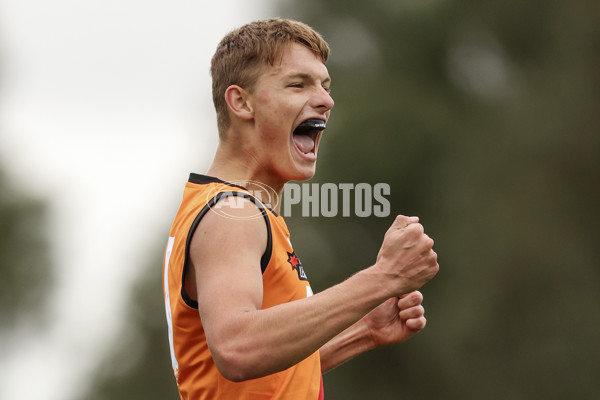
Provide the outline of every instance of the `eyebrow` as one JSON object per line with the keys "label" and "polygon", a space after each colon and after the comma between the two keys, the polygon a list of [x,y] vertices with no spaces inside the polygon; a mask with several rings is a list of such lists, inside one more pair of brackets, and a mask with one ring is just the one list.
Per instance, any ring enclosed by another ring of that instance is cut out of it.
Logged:
{"label": "eyebrow", "polygon": [[[307,80],[312,81],[310,80],[315,80],[313,76],[313,75],[307,73],[301,72],[292,72],[286,77],[290,79],[298,78],[303,80]],[[331,78],[332,77],[328,76],[320,83],[331,83]]]}

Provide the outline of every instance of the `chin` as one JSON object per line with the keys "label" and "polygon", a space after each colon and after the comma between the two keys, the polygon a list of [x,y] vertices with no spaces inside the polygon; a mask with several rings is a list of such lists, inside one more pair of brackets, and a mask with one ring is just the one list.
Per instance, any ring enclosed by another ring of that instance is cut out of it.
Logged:
{"label": "chin", "polygon": [[292,179],[295,181],[307,181],[313,178],[314,177],[314,173],[312,174],[303,176],[296,179]]}
{"label": "chin", "polygon": [[297,171],[296,176],[291,180],[300,181],[305,181],[309,180],[313,178],[316,172],[316,169],[314,163],[311,167],[307,167],[299,169]]}
{"label": "chin", "polygon": [[306,181],[311,179],[315,175],[315,171],[313,170],[311,171],[295,171],[295,173],[290,174],[286,177],[285,181],[287,182],[292,181]]}

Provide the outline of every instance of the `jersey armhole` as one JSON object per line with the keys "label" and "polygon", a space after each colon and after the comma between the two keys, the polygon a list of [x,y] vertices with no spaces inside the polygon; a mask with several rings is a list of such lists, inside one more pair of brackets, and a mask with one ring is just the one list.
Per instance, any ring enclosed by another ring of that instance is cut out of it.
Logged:
{"label": "jersey armhole", "polygon": [[194,220],[191,226],[186,239],[184,263],[181,280],[181,295],[185,303],[192,308],[198,308],[198,304],[196,300],[192,299],[185,289],[185,280],[187,269],[190,263],[190,246],[192,238],[201,220],[212,207],[223,198],[231,196],[237,196],[242,197],[251,201],[260,209],[266,224],[267,232],[267,244],[264,252],[261,258],[261,273],[264,273],[271,258],[272,250],[272,234],[270,221],[265,206],[255,198],[249,194],[241,192],[231,191],[226,192],[219,192],[203,207]]}

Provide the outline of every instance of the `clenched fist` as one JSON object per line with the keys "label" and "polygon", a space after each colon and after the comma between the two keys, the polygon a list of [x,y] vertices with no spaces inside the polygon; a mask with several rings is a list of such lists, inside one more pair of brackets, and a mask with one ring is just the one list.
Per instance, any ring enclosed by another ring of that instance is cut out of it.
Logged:
{"label": "clenched fist", "polygon": [[399,215],[386,233],[374,267],[384,274],[395,288],[395,295],[399,296],[417,290],[436,275],[439,269],[437,261],[437,255],[433,249],[434,241],[424,233],[424,228],[419,222],[418,217],[408,217]]}

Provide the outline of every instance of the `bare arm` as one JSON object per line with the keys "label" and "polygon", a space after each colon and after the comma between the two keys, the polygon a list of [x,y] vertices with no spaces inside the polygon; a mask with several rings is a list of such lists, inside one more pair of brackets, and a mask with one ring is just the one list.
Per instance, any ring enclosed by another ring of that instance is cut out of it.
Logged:
{"label": "bare arm", "polygon": [[[432,241],[424,235],[420,225],[406,217],[398,218],[387,233],[377,263],[341,283],[311,297],[262,310],[262,280],[259,262],[266,245],[266,228],[263,219],[228,219],[209,212],[202,221],[193,237],[190,250],[200,315],[215,363],[225,377],[237,381],[255,378],[285,369],[304,359],[389,298],[413,291],[434,276],[438,268],[435,254],[431,249]],[[255,212],[255,206],[248,202],[244,209],[228,210],[242,217]]]}
{"label": "bare arm", "polygon": [[423,296],[418,290],[404,296],[391,298],[386,301],[370,312],[364,317],[328,342],[320,350],[322,372],[326,372],[362,353],[377,347],[400,343],[407,340],[424,328],[426,324],[422,302]]}

